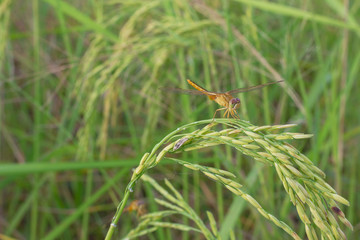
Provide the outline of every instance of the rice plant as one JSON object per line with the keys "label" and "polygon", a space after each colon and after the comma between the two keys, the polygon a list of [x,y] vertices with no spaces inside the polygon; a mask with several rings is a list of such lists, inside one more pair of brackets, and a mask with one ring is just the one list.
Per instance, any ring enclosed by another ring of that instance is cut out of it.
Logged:
{"label": "rice plant", "polygon": [[[337,204],[340,203],[349,206],[349,202],[338,194],[330,185],[325,182],[325,174],[308,158],[292,146],[283,141],[290,139],[305,139],[311,137],[311,134],[293,133],[289,132],[279,133],[274,133],[275,130],[287,128],[295,125],[255,126],[246,121],[230,119],[217,119],[202,128],[189,133],[183,133],[186,129],[211,121],[205,120],[189,124],[179,128],[172,132],[155,145],[150,153],[145,153],[138,166],[135,170],[124,194],[124,198],[119,205],[108,232],[106,239],[111,239],[112,235],[115,230],[120,217],[130,195],[139,179],[149,182],[166,200],[156,199],[157,203],[169,209],[167,210],[148,214],[143,217],[137,228],[130,231],[126,238],[132,238],[152,232],[162,227],[166,227],[180,230],[201,232],[206,239],[219,239],[212,215],[209,213],[212,224],[211,230],[207,229],[202,221],[185,201],[179,192],[166,180],[166,185],[170,189],[170,193],[144,173],[153,168],[162,161],[166,154],[175,153],[181,151],[191,151],[219,145],[229,145],[245,155],[249,156],[253,159],[274,167],[292,203],[295,207],[301,220],[305,226],[306,234],[309,239],[326,239],[347,239],[339,225],[338,220],[351,229],[354,229]],[[237,182],[233,173],[216,168],[201,165],[174,158],[168,158],[193,171],[199,171],[216,182],[220,183],[234,194],[240,196],[255,208],[263,216],[282,229],[295,239],[301,239],[295,231],[286,223],[264,209],[256,199],[242,190],[242,184]],[[174,223],[160,221],[165,217],[173,214],[184,215],[196,223],[197,228]],[[217,131],[216,127],[219,123],[224,128]]]}

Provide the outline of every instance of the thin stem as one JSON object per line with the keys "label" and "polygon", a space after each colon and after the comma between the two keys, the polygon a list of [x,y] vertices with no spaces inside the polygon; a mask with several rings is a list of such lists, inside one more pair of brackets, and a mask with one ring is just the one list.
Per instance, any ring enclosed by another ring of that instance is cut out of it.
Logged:
{"label": "thin stem", "polygon": [[117,226],[117,223],[120,218],[122,212],[125,206],[130,194],[130,192],[127,187],[127,191],[126,189],[124,197],[120,204],[114,217],[110,225],[110,227],[105,238],[105,240],[109,240],[111,239],[114,232]]}

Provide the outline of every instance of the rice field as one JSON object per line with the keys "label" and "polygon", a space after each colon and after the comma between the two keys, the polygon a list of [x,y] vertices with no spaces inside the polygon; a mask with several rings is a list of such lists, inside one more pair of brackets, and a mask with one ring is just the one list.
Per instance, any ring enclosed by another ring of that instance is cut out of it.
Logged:
{"label": "rice field", "polygon": [[[360,1],[326,1],[174,0],[118,0],[96,1],[34,0],[25,1],[1,0],[0,6],[0,239],[274,239],[360,239],[360,203],[359,174],[360,112],[357,105],[360,101],[360,44]],[[179,88],[188,93],[194,88],[187,83],[187,78],[212,92],[222,92],[281,81],[263,88],[232,95],[239,101],[230,102],[229,107],[236,107],[238,119],[223,117],[225,110],[215,112],[220,106],[205,94],[181,94]]]}

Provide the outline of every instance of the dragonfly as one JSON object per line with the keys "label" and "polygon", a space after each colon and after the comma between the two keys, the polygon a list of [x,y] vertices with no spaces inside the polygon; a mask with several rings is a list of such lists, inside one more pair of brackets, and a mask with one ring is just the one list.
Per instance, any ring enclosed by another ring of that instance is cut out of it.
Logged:
{"label": "dragonfly", "polygon": [[260,89],[266,86],[283,82],[283,80],[263,84],[245,88],[241,88],[232,90],[225,92],[217,92],[209,91],[192,81],[188,79],[186,81],[197,90],[190,90],[175,88],[165,88],[168,90],[186,94],[204,95],[208,96],[209,99],[218,103],[221,107],[214,112],[213,121],[218,111],[226,110],[222,116],[228,118],[231,116],[234,118],[240,119],[236,110],[240,107],[240,99],[232,96],[238,93],[248,92],[255,90]]}
{"label": "dragonfly", "polygon": [[135,212],[136,210],[138,217],[143,215],[147,212],[144,201],[140,200],[133,200],[124,210],[124,212]]}

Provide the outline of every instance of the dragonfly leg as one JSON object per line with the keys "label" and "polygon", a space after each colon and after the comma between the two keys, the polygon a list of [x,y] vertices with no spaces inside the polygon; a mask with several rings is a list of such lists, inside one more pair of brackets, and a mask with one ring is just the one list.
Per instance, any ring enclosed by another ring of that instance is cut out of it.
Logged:
{"label": "dragonfly leg", "polygon": [[214,121],[215,117],[217,112],[221,110],[225,110],[227,108],[219,108],[221,109],[217,109],[214,114],[213,117],[212,121]]}
{"label": "dragonfly leg", "polygon": [[224,112],[224,113],[223,117],[227,116],[225,117],[229,118],[229,109],[228,108],[224,108],[227,110]]}
{"label": "dragonfly leg", "polygon": [[238,120],[239,118],[240,120],[240,117],[237,111],[236,110],[235,108],[234,110],[234,114]]}
{"label": "dragonfly leg", "polygon": [[231,108],[230,113],[233,118],[235,118],[234,113],[234,109],[232,109]]}
{"label": "dragonfly leg", "polygon": [[234,109],[232,112],[232,116],[236,119],[240,119],[240,117],[238,115],[236,110]]}

